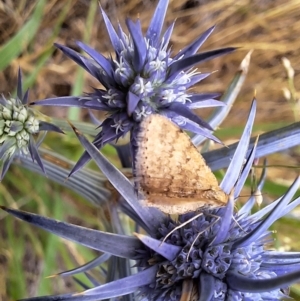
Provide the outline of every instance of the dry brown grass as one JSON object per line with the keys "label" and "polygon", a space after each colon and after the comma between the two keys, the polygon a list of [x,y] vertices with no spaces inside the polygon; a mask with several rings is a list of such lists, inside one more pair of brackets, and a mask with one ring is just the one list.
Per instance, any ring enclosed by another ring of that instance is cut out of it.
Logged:
{"label": "dry brown grass", "polygon": [[[282,95],[282,88],[286,86],[286,74],[281,62],[283,56],[289,58],[296,71],[295,80],[296,86],[300,87],[300,77],[298,71],[300,62],[298,37],[300,29],[300,1],[296,0],[283,1],[279,0],[254,0],[228,0],[203,1],[170,0],[166,21],[168,25],[172,20],[177,19],[171,42],[175,53],[198,36],[202,32],[211,26],[217,24],[216,30],[204,45],[203,50],[211,49],[225,46],[236,46],[241,47],[235,53],[212,61],[198,67],[203,71],[219,70],[195,89],[203,91],[223,91],[236,70],[241,60],[249,49],[254,49],[250,70],[246,83],[232,112],[225,124],[239,124],[244,118],[255,89],[259,100],[258,122],[294,121],[291,109]],[[57,16],[67,1],[53,0],[47,2],[46,12],[40,29],[33,44],[0,75],[0,92],[9,92],[13,87],[17,69],[19,64],[26,74],[30,72],[35,68],[36,57],[47,47],[47,40],[54,26]],[[65,95],[69,93],[74,79],[75,64],[56,50],[54,54],[41,71],[31,95],[31,99],[39,99],[55,95]],[[125,17],[140,17],[144,28],[146,28],[157,1],[116,0],[100,2],[116,25],[118,19],[123,26]],[[0,5],[0,43],[7,41],[24,23],[31,13],[35,1],[23,1],[27,4],[21,9],[18,1],[9,1]],[[89,6],[89,1],[72,0],[71,8],[63,25],[57,42],[79,49],[74,44],[74,40],[82,40],[85,27],[85,21]],[[99,51],[107,55],[112,51],[102,18],[99,14],[93,27],[92,38],[90,44]],[[86,90],[92,85],[98,84],[86,75]]]}

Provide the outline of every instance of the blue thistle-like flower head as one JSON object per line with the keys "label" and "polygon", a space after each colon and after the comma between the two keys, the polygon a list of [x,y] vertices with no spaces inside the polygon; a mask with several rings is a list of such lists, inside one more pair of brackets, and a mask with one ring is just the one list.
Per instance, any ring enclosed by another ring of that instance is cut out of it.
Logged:
{"label": "blue thistle-like flower head", "polygon": [[[271,233],[268,229],[277,220],[299,205],[300,198],[292,199],[300,184],[300,178],[297,178],[285,195],[255,213],[251,212],[257,198],[253,194],[240,210],[234,213],[234,206],[249,173],[256,155],[256,144],[248,151],[249,140],[255,114],[255,102],[254,102],[243,134],[220,186],[230,196],[227,205],[219,208],[205,208],[181,215],[175,220],[156,209],[142,206],[134,192],[134,188],[128,179],[105,158],[78,130],[74,129],[80,141],[87,151],[120,194],[123,200],[121,207],[147,234],[135,233],[135,236],[124,235],[120,221],[115,218],[116,229],[120,229],[120,235],[99,231],[61,222],[33,214],[2,207],[6,212],[60,236],[105,253],[89,263],[76,269],[61,273],[63,275],[72,275],[84,271],[93,284],[91,289],[83,285],[84,291],[79,294],[68,294],[27,299],[38,301],[63,300],[92,301],[114,298],[134,293],[136,300],[167,301],[197,300],[214,301],[218,300],[235,301],[251,300],[256,301],[278,300],[287,297],[287,287],[300,278],[300,252],[280,252],[269,250],[269,246],[272,241]],[[87,270],[110,259],[109,279],[108,283],[100,283],[89,274]],[[129,267],[119,258],[135,260],[136,271],[131,274]],[[264,178],[264,171],[258,186],[258,190],[262,189]],[[120,278],[120,273],[127,274]]]}
{"label": "blue thistle-like flower head", "polygon": [[62,133],[62,131],[57,127],[44,121],[40,121],[32,109],[28,107],[28,89],[23,96],[22,87],[22,83],[21,70],[19,69],[18,77],[17,94],[16,98],[10,97],[7,99],[4,95],[0,96],[0,159],[3,163],[1,178],[2,179],[7,171],[13,159],[17,155],[26,155],[30,153],[32,160],[37,162],[44,172],[44,168],[42,162],[38,153],[34,138],[35,135],[42,131],[48,131],[50,130]]}
{"label": "blue thistle-like flower head", "polygon": [[[95,88],[94,92],[80,98],[72,97],[53,98],[41,101],[35,104],[42,105],[77,106],[92,109],[101,110],[109,112],[108,116],[101,125],[102,129],[93,142],[99,149],[106,143],[124,136],[127,132],[131,132],[131,139],[135,139],[136,128],[143,118],[150,114],[162,114],[169,118],[181,128],[220,142],[217,138],[211,135],[211,126],[191,111],[193,109],[223,105],[224,104],[214,99],[219,94],[211,93],[193,94],[188,91],[190,87],[207,77],[209,73],[203,74],[192,68],[197,64],[227,53],[232,52],[235,48],[224,48],[201,53],[196,53],[201,46],[213,31],[214,27],[210,28],[192,43],[182,50],[176,55],[172,55],[169,43],[174,23],[161,35],[162,29],[168,4],[168,0],[160,0],[145,36],[143,36],[140,21],[125,20],[130,35],[127,35],[119,25],[116,31],[105,13],[101,8],[103,17],[115,54],[114,58],[107,58],[82,42],[77,42],[78,46],[91,57],[89,58],[83,56],[71,49],[61,45],[55,45],[98,80],[103,85],[104,89]],[[85,154],[73,171],[83,164],[90,156]],[[134,140],[131,145],[135,146]]]}

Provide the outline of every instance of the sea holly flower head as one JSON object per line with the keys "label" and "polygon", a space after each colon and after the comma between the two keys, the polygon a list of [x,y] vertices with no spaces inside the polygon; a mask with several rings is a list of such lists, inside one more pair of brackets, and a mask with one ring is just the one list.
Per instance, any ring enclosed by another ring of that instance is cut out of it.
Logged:
{"label": "sea holly flower head", "polygon": [[[60,273],[65,276],[84,271],[94,286],[89,288],[82,284],[84,291],[78,294],[68,294],[25,299],[38,301],[63,300],[91,301],[117,298],[134,292],[136,300],[155,300],[159,301],[200,300],[212,301],[221,300],[252,300],[257,301],[278,300],[288,297],[288,286],[300,279],[300,252],[281,252],[270,250],[272,239],[269,227],[277,220],[299,205],[300,198],[292,199],[300,184],[300,178],[296,179],[286,194],[255,213],[251,212],[256,200],[254,194],[238,211],[234,212],[235,202],[238,198],[253,164],[256,154],[257,143],[248,152],[248,146],[257,104],[253,102],[245,129],[220,186],[229,197],[228,205],[217,208],[207,207],[181,215],[176,220],[156,209],[141,205],[134,191],[134,187],[130,181],[99,152],[78,130],[74,129],[81,143],[125,201],[119,205],[144,231],[133,236],[108,233],[61,222],[33,214],[3,207],[5,211],[21,219],[53,233],[105,253],[89,263],[73,270]],[[110,279],[107,283],[101,284],[89,274],[88,270],[108,260],[112,260],[108,266],[113,268],[107,271]],[[135,260],[136,271],[131,273],[117,257]],[[116,229],[123,231],[118,215],[113,215]],[[262,190],[265,174],[264,170],[257,189]],[[128,275],[120,277],[120,270]],[[267,148],[272,147],[272,144],[263,146]]]}
{"label": "sea holly flower head", "polygon": [[21,70],[19,69],[18,77],[17,96],[7,98],[3,95],[0,96],[0,159],[3,163],[1,178],[2,179],[7,171],[15,155],[26,155],[30,153],[33,161],[36,160],[40,167],[44,170],[43,165],[38,153],[34,138],[40,131],[46,131],[50,130],[59,132],[63,132],[55,126],[44,121],[40,121],[32,109],[28,107],[28,89],[23,96],[22,87],[22,83]]}
{"label": "sea holly flower head", "polygon": [[[220,106],[225,104],[214,99],[219,95],[215,93],[208,93],[194,94],[189,92],[190,87],[207,77],[211,73],[202,73],[193,68],[200,63],[233,51],[234,48],[223,48],[197,54],[198,50],[213,31],[214,27],[207,30],[194,41],[175,55],[172,54],[169,42],[174,26],[173,22],[163,34],[162,29],[168,4],[168,0],[160,0],[145,35],[143,35],[140,20],[134,21],[127,19],[126,23],[129,34],[125,33],[119,24],[116,30],[105,12],[101,9],[102,14],[110,40],[116,55],[107,58],[89,46],[81,42],[77,42],[78,47],[88,54],[88,58],[67,47],[56,44],[58,48],[97,79],[105,89],[95,88],[93,92],[81,97],[64,97],[47,99],[34,103],[40,105],[75,106],[91,109],[108,111],[107,117],[101,124],[102,129],[93,142],[99,148],[109,142],[119,138],[130,132],[133,140],[135,139],[135,130],[143,118],[150,114],[163,114],[183,129],[221,142],[211,134],[212,129],[209,124],[193,113],[191,109]],[[89,157],[86,153],[77,165],[81,166]],[[133,141],[132,146],[136,146]]]}

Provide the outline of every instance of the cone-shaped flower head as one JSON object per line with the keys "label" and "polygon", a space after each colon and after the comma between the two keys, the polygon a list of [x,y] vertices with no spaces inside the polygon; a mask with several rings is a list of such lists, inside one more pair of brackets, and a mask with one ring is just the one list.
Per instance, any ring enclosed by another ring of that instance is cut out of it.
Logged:
{"label": "cone-shaped flower head", "polygon": [[[101,12],[112,44],[115,51],[114,57],[107,58],[82,42],[77,42],[78,46],[92,58],[83,56],[71,49],[61,45],[55,45],[98,80],[103,85],[105,89],[94,89],[94,92],[80,98],[68,97],[46,99],[35,104],[42,105],[76,106],[110,112],[101,125],[103,130],[95,137],[94,144],[99,148],[108,142],[115,140],[129,132],[132,134],[131,138],[135,140],[135,129],[144,117],[153,113],[165,115],[181,128],[221,142],[210,133],[212,129],[209,124],[193,113],[192,109],[219,106],[224,104],[214,99],[219,94],[213,93],[192,94],[188,91],[190,87],[210,75],[210,73],[203,74],[192,68],[197,64],[227,53],[232,52],[235,48],[224,48],[201,53],[196,53],[212,32],[214,27],[207,30],[193,42],[175,55],[172,55],[169,43],[174,25],[173,22],[162,35],[162,29],[168,4],[168,0],[160,0],[144,37],[140,22],[127,19],[126,23],[129,34],[127,35],[119,25],[116,31],[103,9]],[[81,159],[81,166],[85,159]],[[132,147],[136,146],[133,140]]]}
{"label": "cone-shaped flower head", "polygon": [[[256,145],[248,151],[250,135],[255,115],[255,102],[254,102],[242,137],[220,186],[229,197],[227,205],[217,208],[204,208],[181,215],[175,220],[156,209],[141,205],[129,180],[117,169],[79,132],[75,129],[78,138],[87,151],[123,198],[122,208],[147,234],[136,234],[132,236],[108,233],[61,222],[40,216],[12,209],[2,208],[10,214],[60,236],[77,242],[86,246],[106,253],[88,264],[61,274],[70,275],[79,272],[85,272],[106,260],[112,260],[108,266],[113,268],[107,271],[110,279],[107,283],[101,284],[88,273],[86,274],[93,284],[92,289],[83,285],[84,291],[79,294],[69,294],[26,299],[35,301],[66,300],[87,301],[119,298],[130,293],[135,293],[134,300],[168,301],[199,300],[211,301],[222,300],[231,301],[258,300],[279,300],[286,297],[288,286],[300,279],[300,252],[278,252],[270,250],[272,239],[269,227],[277,220],[299,205],[300,197],[292,201],[292,197],[299,187],[300,179],[296,179],[285,195],[255,213],[250,212],[257,199],[253,194],[240,210],[234,213],[234,206],[250,171],[255,157]],[[130,274],[129,267],[125,268],[117,257],[136,260],[137,272]],[[117,229],[122,229],[120,221],[116,217],[113,221]],[[264,178],[264,172],[258,185],[258,190],[262,189]]]}
{"label": "cone-shaped flower head", "polygon": [[41,131],[53,130],[52,131],[62,132],[60,129],[53,125],[43,121],[38,120],[33,110],[29,108],[27,104],[28,100],[28,89],[23,96],[22,87],[22,83],[21,72],[19,68],[17,95],[15,98],[11,97],[7,98],[3,95],[0,96],[0,159],[3,163],[1,178],[2,179],[7,171],[15,155],[26,155],[30,152],[32,159],[37,161],[43,171],[44,169],[34,141],[34,135],[38,134]]}

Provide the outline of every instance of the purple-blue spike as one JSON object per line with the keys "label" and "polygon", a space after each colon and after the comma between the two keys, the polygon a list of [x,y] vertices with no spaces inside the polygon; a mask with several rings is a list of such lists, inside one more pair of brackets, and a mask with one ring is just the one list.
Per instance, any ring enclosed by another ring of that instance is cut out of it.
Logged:
{"label": "purple-blue spike", "polygon": [[13,155],[9,157],[5,159],[4,159],[3,163],[1,176],[0,181],[2,181],[10,166],[14,158],[14,155]]}
{"label": "purple-blue spike", "polygon": [[234,243],[234,247],[242,247],[248,244],[249,240],[254,241],[256,241],[270,226],[274,221],[278,219],[278,215],[280,215],[280,213],[287,205],[291,200],[291,198],[296,192],[299,187],[300,183],[300,177],[297,177],[294,182],[287,192],[278,203],[270,213],[255,230],[251,232],[239,240],[238,240]]}
{"label": "purple-blue spike", "polygon": [[200,101],[188,104],[188,108],[193,109],[205,108],[212,107],[220,107],[225,106],[227,105],[223,102],[213,99],[209,99],[201,101]]}
{"label": "purple-blue spike", "polygon": [[170,261],[174,260],[175,258],[180,252],[182,248],[178,246],[172,245],[142,234],[135,233],[135,236],[143,242],[143,244],[154,251]]}
{"label": "purple-blue spike", "polygon": [[135,110],[138,104],[141,99],[140,96],[138,96],[135,94],[129,91],[127,95],[127,113],[130,117]]}
{"label": "purple-blue spike", "polygon": [[53,124],[43,121],[39,121],[39,131],[52,131],[64,134],[64,132],[57,126]]}
{"label": "purple-blue spike", "polygon": [[104,252],[106,252],[119,257],[131,259],[135,259],[136,253],[136,249],[142,248],[142,243],[136,238],[129,236],[108,233],[87,228],[68,223],[63,222],[48,218],[35,214],[23,211],[16,210],[1,206],[0,207],[1,209],[14,216],[33,225],[63,238],[76,242],[89,248]]}
{"label": "purple-blue spike", "polygon": [[[102,133],[101,140],[99,142],[101,142],[100,148],[101,147],[105,144],[111,142],[115,140],[117,140],[125,134],[123,133],[128,131],[126,127],[124,131],[125,132],[121,131],[115,132],[117,131],[113,128],[111,128],[110,131],[102,131],[103,135]],[[98,142],[96,139],[95,138],[95,142]],[[131,127],[129,124],[128,127]]]}
{"label": "purple-blue spike", "polygon": [[178,102],[173,102],[166,108],[171,111],[176,113],[180,116],[182,116],[188,119],[205,128],[212,131],[213,130],[210,125],[203,120],[197,115],[190,110],[186,105]]}
{"label": "purple-blue spike", "polygon": [[[258,142],[256,153],[256,158],[264,157],[270,154],[282,151],[291,148],[300,144],[300,122],[297,122],[285,127],[262,134]],[[202,154],[205,159],[207,163],[213,171],[219,169],[228,167],[231,161],[235,151],[239,143],[235,143],[226,147],[216,150],[205,153]],[[247,153],[249,153],[255,142],[255,138],[252,138],[251,141],[250,148]]]}
{"label": "purple-blue spike", "polygon": [[88,72],[90,73],[90,71],[84,63],[81,58],[81,55],[79,54],[75,51],[70,48],[67,47],[59,44],[58,43],[54,43],[54,46],[59,49],[67,56],[74,61]]}
{"label": "purple-blue spike", "polygon": [[70,48],[64,46],[56,43],[54,43],[55,46],[63,52],[63,53],[74,61],[88,72],[93,76],[99,80],[107,88],[107,84],[104,79],[103,76],[100,71],[91,60],[79,54],[75,51]]}
{"label": "purple-blue spike", "polygon": [[110,282],[95,288],[90,289],[81,294],[85,296],[93,296],[95,301],[101,299],[108,299],[125,295],[130,293],[135,292],[141,287],[154,282],[155,281],[155,277],[157,270],[156,266],[153,266],[138,273],[133,275]]}
{"label": "purple-blue spike", "polygon": [[149,42],[151,46],[157,47],[161,33],[161,32],[165,18],[169,0],[160,0],[157,6],[153,16],[151,20],[146,34],[146,38]]}
{"label": "purple-blue spike", "polygon": [[220,96],[220,93],[199,93],[201,94],[196,94],[189,96],[189,98],[192,103],[195,102],[207,100],[213,99]]}
{"label": "purple-blue spike", "polygon": [[234,195],[236,199],[240,194],[247,178],[253,165],[253,162],[255,158],[255,155],[257,144],[256,142],[250,153],[241,173],[235,186]]}
{"label": "purple-blue spike", "polygon": [[110,77],[112,83],[113,81],[113,72],[111,62],[101,54],[89,46],[79,41],[77,41],[77,45],[95,60],[103,69],[106,73],[106,75]]}
{"label": "purple-blue spike", "polygon": [[202,63],[208,60],[233,52],[236,48],[230,47],[226,47],[228,48],[223,48],[201,53],[188,57],[176,61],[171,64],[169,68],[169,80],[174,78],[177,74],[183,70],[185,70],[194,66],[200,63]]}
{"label": "purple-blue spike", "polygon": [[211,243],[212,246],[214,246],[224,242],[228,239],[229,234],[229,230],[231,226],[231,223],[234,210],[235,203],[234,199],[234,195],[232,192],[229,196],[228,201],[223,211],[222,212],[220,219],[220,225],[219,230],[216,235],[216,236]]}
{"label": "purple-blue spike", "polygon": [[57,107],[64,106],[83,107],[84,107],[84,104],[87,100],[82,101],[79,97],[71,96],[66,96],[62,97],[58,97],[50,98],[38,101],[32,102],[31,101],[30,105],[52,106],[59,106]]}
{"label": "purple-blue spike", "polygon": [[71,293],[67,294],[47,296],[35,297],[31,298],[19,299],[19,301],[87,301],[92,301],[91,298],[88,300],[87,297],[82,296],[78,295],[77,296]]}
{"label": "purple-blue spike", "polygon": [[8,139],[4,141],[0,146],[0,159],[2,159],[6,152],[15,144],[15,140],[13,139]]}
{"label": "purple-blue spike", "polygon": [[207,30],[198,38],[189,45],[187,46],[177,54],[174,58],[176,60],[182,56],[186,57],[191,56],[196,53],[203,44],[215,29],[215,26],[213,26]]}
{"label": "purple-blue spike", "polygon": [[27,105],[28,103],[29,98],[28,100],[29,93],[29,89],[27,89],[23,97],[22,102],[23,105]]}
{"label": "purple-blue spike", "polygon": [[255,293],[262,293],[267,292],[284,287],[291,285],[291,284],[300,280],[300,270],[292,273],[281,276],[274,277],[267,279],[253,279],[246,277],[239,273],[233,272],[229,272],[227,276],[227,282],[229,287],[234,290],[242,292]]}
{"label": "purple-blue spike", "polygon": [[68,177],[68,178],[70,177],[78,171],[88,163],[91,159],[90,155],[85,151],[81,156],[74,166],[73,167],[71,171],[69,172]]}
{"label": "purple-blue spike", "polygon": [[293,200],[293,202],[292,202],[285,207],[278,216],[278,219],[286,215],[293,210],[298,206],[300,205],[300,197],[296,198],[298,199]]}
{"label": "purple-blue spike", "polygon": [[95,268],[109,259],[112,255],[107,253],[105,253],[101,255],[90,261],[89,262],[74,269],[58,273],[54,276],[68,276],[75,275],[81,273],[86,272],[94,268]]}
{"label": "purple-blue spike", "polygon": [[168,45],[174,28],[175,22],[175,21],[171,23],[171,24],[167,29],[164,34],[162,38],[162,43],[161,47],[163,48],[168,46],[166,45]]}
{"label": "purple-blue spike", "polygon": [[134,48],[133,66],[135,71],[138,73],[140,73],[144,67],[145,61],[147,54],[147,49],[146,44],[144,38],[142,34],[141,25],[139,20],[137,20],[135,24],[131,19],[126,19],[126,23],[132,39],[133,40]]}
{"label": "purple-blue spike", "polygon": [[21,102],[23,98],[22,85],[22,74],[20,66],[18,69],[18,73],[17,88],[17,95],[20,101],[21,99]]}
{"label": "purple-blue spike", "polygon": [[233,188],[238,178],[246,156],[250,139],[256,111],[256,100],[254,99],[251,106],[250,112],[248,118],[247,123],[244,129],[243,134],[235,151],[234,155],[226,173],[220,185],[225,193],[229,194]]}
{"label": "purple-blue spike", "polygon": [[28,147],[33,163],[35,160],[40,167],[44,174],[46,174],[43,163],[39,154],[33,138],[31,137],[29,141],[29,143]]}
{"label": "purple-blue spike", "polygon": [[211,73],[200,73],[202,74],[197,74],[192,77],[189,82],[184,85],[186,88],[187,89],[191,87],[211,75]]}
{"label": "purple-blue spike", "polygon": [[105,22],[106,28],[110,38],[113,47],[118,55],[120,54],[122,50],[123,50],[122,45],[120,42],[120,40],[113,26],[102,7],[100,7],[104,22]]}
{"label": "purple-blue spike", "polygon": [[[174,121],[180,128],[184,130],[193,132],[201,135],[217,143],[222,144],[224,144],[219,139],[205,129],[200,127],[199,125],[187,119],[182,117],[183,118],[179,118],[185,122],[185,124],[179,123],[179,124]],[[166,116],[168,116],[168,113],[165,113]]]}

